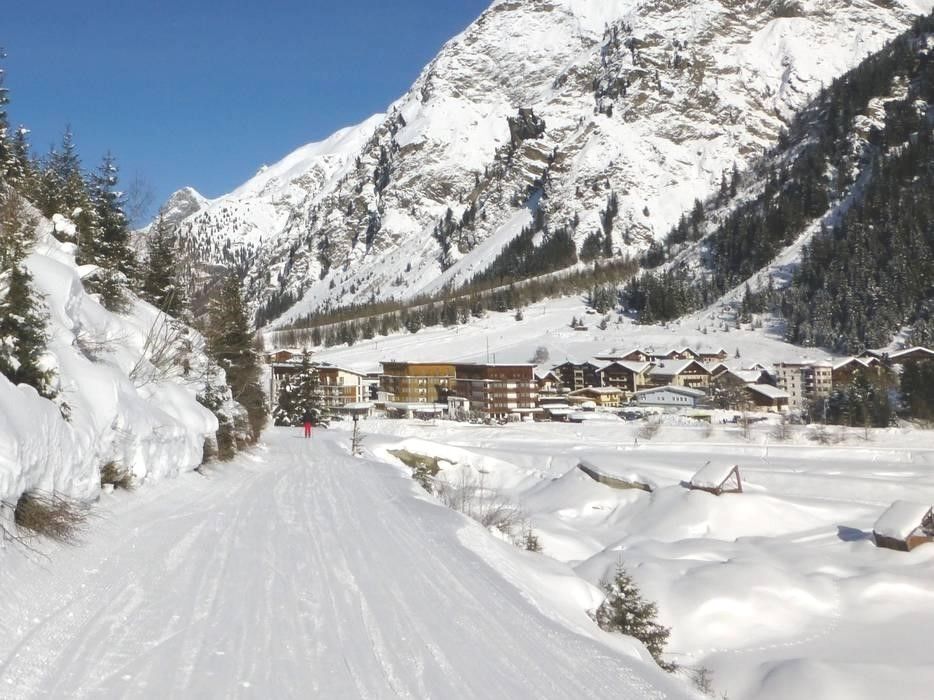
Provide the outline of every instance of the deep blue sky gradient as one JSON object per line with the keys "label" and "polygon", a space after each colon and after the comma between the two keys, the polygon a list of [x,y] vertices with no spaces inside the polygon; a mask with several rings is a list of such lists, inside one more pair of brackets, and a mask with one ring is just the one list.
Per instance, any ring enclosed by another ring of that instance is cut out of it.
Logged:
{"label": "deep blue sky gradient", "polygon": [[94,166],[108,149],[116,155],[126,183],[138,175],[151,185],[157,206],[174,190],[190,184],[210,198],[223,194],[250,177],[262,164],[273,162],[297,147],[378,113],[406,90],[446,41],[464,28],[488,6],[490,0],[212,0],[8,0],[0,14],[0,47],[6,48],[6,86],[11,89],[10,121],[30,127],[33,148],[43,154],[70,123],[86,168]]}

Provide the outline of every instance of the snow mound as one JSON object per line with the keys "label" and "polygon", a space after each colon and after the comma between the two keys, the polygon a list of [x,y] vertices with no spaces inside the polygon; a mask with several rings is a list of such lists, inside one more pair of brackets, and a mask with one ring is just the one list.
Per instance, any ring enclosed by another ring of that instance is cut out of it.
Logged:
{"label": "snow mound", "polygon": [[52,231],[68,231],[70,221],[58,216],[53,224],[33,213],[39,221],[35,250],[26,260],[36,291],[43,296],[49,314],[46,365],[56,372],[57,403],[41,397],[31,386],[15,386],[0,375],[0,501],[14,504],[24,491],[38,489],[84,500],[94,499],[100,494],[100,466],[114,459],[130,471],[138,482],[170,476],[200,465],[204,440],[218,429],[215,416],[196,401],[207,359],[203,352],[203,339],[189,328],[179,329],[189,347],[187,377],[179,366],[169,371],[151,364],[152,342],[165,320],[153,306],[134,298],[126,315],[111,314],[83,289],[71,244],[62,244],[52,236]]}

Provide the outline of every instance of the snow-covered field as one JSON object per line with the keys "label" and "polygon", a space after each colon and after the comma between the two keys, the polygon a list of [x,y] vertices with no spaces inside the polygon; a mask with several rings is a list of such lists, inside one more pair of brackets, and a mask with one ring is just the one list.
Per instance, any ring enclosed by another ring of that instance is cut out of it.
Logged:
{"label": "snow-covered field", "polygon": [[39,545],[41,554],[8,548],[0,568],[0,688],[1,698],[569,698],[687,698],[690,691],[651,663],[645,650],[629,639],[600,632],[584,612],[599,602],[598,592],[563,563],[519,550],[490,536],[480,525],[432,501],[401,468],[350,456],[345,431],[322,431],[307,442],[295,430],[271,429],[263,447],[203,476],[191,472],[128,494],[104,495],[81,547],[67,548]]}
{"label": "snow-covered field", "polygon": [[[756,424],[747,439],[736,425],[714,421],[711,426],[670,417],[653,438],[638,434],[645,423],[523,424],[495,426],[409,421],[369,421],[368,448],[392,462],[387,450],[398,449],[443,458],[440,479],[463,484],[465,472],[511,499],[523,512],[543,545],[543,555],[568,564],[583,580],[596,585],[622,561],[647,597],[658,602],[661,620],[672,628],[669,659],[684,664],[710,668],[715,690],[735,698],[906,699],[931,697],[934,674],[928,651],[929,631],[934,620],[934,543],[907,553],[875,548],[871,534],[874,521],[897,499],[934,503],[934,444],[928,431],[901,429],[873,432],[829,430],[837,444],[822,446],[808,437],[812,429],[793,425],[790,440],[776,441],[774,425]],[[708,462],[739,465],[745,493],[718,496],[685,488],[684,482]],[[604,474],[651,484],[655,491],[621,490],[596,482],[576,467],[584,460]],[[573,601],[572,580],[567,580],[567,603]]]}
{"label": "snow-covered field", "polygon": [[[581,361],[602,353],[624,353],[636,348],[666,350],[689,346],[698,351],[725,349],[731,360],[744,367],[758,361],[768,365],[781,360],[827,359],[829,354],[818,348],[802,348],[783,342],[778,328],[735,329],[733,313],[716,306],[664,325],[642,326],[625,317],[610,314],[607,330],[600,330],[601,315],[588,313],[584,295],[540,301],[523,309],[523,320],[515,321],[515,312],[487,312],[483,319],[471,318],[465,326],[423,328],[413,335],[406,331],[346,345],[315,349],[315,360],[328,361],[366,371],[377,370],[381,361],[456,361],[528,362],[540,346],[548,349],[549,357],[544,365],[557,365],[569,359]],[[586,332],[571,329],[570,321],[581,317],[587,326]],[[267,347],[277,347],[276,332],[270,332],[266,338]]]}

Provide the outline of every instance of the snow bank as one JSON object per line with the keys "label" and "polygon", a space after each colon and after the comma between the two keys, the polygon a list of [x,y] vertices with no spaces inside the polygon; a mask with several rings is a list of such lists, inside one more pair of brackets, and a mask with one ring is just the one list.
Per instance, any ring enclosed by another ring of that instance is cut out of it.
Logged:
{"label": "snow bank", "polygon": [[[99,468],[112,459],[131,471],[138,482],[173,475],[200,465],[204,438],[218,429],[215,416],[196,401],[207,363],[200,335],[182,326],[170,331],[154,307],[134,298],[126,315],[109,313],[82,286],[79,269],[74,260],[74,245],[59,243],[50,233],[65,226],[63,219],[54,223],[41,219],[34,252],[25,260],[37,292],[44,296],[49,315],[47,365],[55,371],[56,402],[45,399],[29,386],[15,386],[0,375],[0,500],[13,504],[25,490],[40,489],[86,500],[96,498],[100,488]],[[179,365],[157,367],[151,363],[154,336],[169,335],[186,351],[188,370]]]}

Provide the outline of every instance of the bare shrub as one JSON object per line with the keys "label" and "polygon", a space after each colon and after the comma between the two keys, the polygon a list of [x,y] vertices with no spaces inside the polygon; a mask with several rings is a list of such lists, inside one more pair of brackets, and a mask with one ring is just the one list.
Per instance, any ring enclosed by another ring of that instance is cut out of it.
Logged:
{"label": "bare shrub", "polygon": [[781,414],[779,418],[779,422],[775,425],[770,434],[774,440],[783,442],[789,440],[791,436],[791,427],[785,414]]}
{"label": "bare shrub", "polygon": [[103,465],[100,470],[100,477],[101,485],[107,484],[111,484],[116,488],[131,491],[135,488],[135,484],[133,475],[130,469],[114,460],[110,460]]}
{"label": "bare shrub", "polygon": [[443,504],[468,516],[489,529],[493,528],[510,537],[522,525],[522,512],[507,498],[485,486],[485,473],[481,471],[479,480],[465,469],[462,473],[460,482],[456,484],[440,481],[435,482],[435,493]]}
{"label": "bare shrub", "polygon": [[527,551],[534,552],[542,552],[543,548],[538,536],[534,531],[530,522],[526,524],[521,540],[517,544]]}
{"label": "bare shrub", "polygon": [[363,442],[365,435],[359,427],[359,420],[353,420],[353,429],[351,439],[351,451],[354,456],[358,456],[362,454]]}
{"label": "bare shrub", "polygon": [[643,426],[641,426],[638,432],[638,437],[644,440],[651,440],[657,435],[661,428],[661,419],[653,418],[647,421]]}
{"label": "bare shrub", "polygon": [[688,676],[693,686],[705,696],[712,698],[715,694],[713,683],[712,672],[707,668],[703,666],[698,666],[694,667],[680,667]]}
{"label": "bare shrub", "polygon": [[87,517],[86,508],[79,502],[68,499],[52,493],[44,493],[36,491],[30,491],[21,495],[14,508],[14,521],[18,529],[35,536],[46,537],[55,541],[65,543],[75,543]]}
{"label": "bare shrub", "polygon": [[184,342],[187,335],[187,330],[184,325],[164,313],[159,312],[148,331],[138,360],[128,374],[137,387],[165,380],[184,370],[188,355],[188,344]]}

